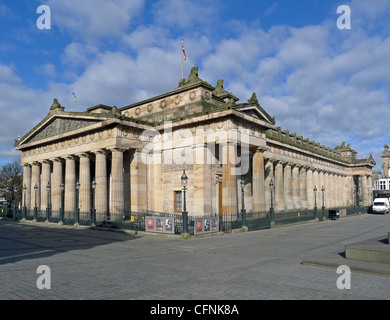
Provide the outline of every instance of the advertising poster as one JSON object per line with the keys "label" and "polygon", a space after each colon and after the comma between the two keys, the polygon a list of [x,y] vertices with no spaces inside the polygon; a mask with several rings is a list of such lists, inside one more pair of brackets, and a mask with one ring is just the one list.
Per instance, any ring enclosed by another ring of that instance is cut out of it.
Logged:
{"label": "advertising poster", "polygon": [[202,220],[196,220],[196,232],[198,233],[202,232]]}
{"label": "advertising poster", "polygon": [[152,230],[154,229],[154,219],[152,218],[147,218],[147,229]]}

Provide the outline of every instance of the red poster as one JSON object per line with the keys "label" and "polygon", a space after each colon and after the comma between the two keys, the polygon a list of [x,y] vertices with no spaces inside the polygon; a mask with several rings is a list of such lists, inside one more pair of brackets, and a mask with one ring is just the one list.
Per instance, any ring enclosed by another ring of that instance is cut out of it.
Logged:
{"label": "red poster", "polygon": [[202,232],[202,220],[197,220],[196,223],[196,231],[198,232]]}
{"label": "red poster", "polygon": [[154,227],[154,219],[152,218],[147,218],[147,228],[149,229],[153,229]]}

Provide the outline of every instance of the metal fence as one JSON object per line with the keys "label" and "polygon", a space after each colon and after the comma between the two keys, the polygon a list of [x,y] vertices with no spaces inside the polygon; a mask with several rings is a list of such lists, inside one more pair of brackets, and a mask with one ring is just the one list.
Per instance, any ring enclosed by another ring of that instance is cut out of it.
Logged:
{"label": "metal fence", "polygon": [[[169,217],[173,219],[175,228],[174,234],[181,234],[183,231],[183,217],[181,213],[176,214],[152,211],[136,212],[131,211],[123,214],[101,214],[97,213],[95,218],[96,226],[113,228],[126,230],[145,231],[145,226],[146,216]],[[72,225],[76,224],[88,226],[94,225],[91,212],[65,212],[40,210],[9,208],[0,209],[0,217],[10,219],[43,222],[62,223],[65,225]],[[214,217],[219,217],[219,226],[218,230],[224,232],[231,232],[235,229],[239,229],[243,227],[247,227],[249,231],[256,230],[266,229],[271,227],[271,217],[270,212],[251,212],[245,213],[244,218],[241,212],[235,213],[222,213],[205,216],[188,216],[188,233],[194,236],[194,228],[196,220]],[[324,218],[329,219],[329,209],[317,208],[317,213],[313,210],[299,210],[274,213],[273,222],[277,225],[282,225],[298,223],[315,220],[317,217],[320,222]],[[340,209],[345,217],[346,216],[366,212],[368,212],[369,207],[359,207],[355,206]]]}

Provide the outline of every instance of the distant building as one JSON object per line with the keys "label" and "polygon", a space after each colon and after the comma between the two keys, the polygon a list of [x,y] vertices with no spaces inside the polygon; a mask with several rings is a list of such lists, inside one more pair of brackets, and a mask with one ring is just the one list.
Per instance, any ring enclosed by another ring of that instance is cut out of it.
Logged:
{"label": "distant building", "polygon": [[[80,212],[89,212],[92,205],[92,194],[96,195],[95,206],[97,213],[122,214],[131,210],[139,212],[147,210],[172,213],[182,211],[182,189],[180,178],[184,169],[188,177],[187,210],[190,215],[237,212],[241,207],[241,180],[243,184],[246,211],[268,211],[271,205],[271,191],[276,211],[312,209],[316,202],[320,207],[324,188],[325,207],[342,207],[355,205],[359,199],[363,205],[370,205],[373,185],[372,169],[376,164],[371,155],[365,159],[356,159],[356,152],[345,142],[333,149],[275,126],[275,119],[266,112],[254,94],[245,102],[239,103],[237,97],[223,88],[223,80],[218,80],[216,88],[198,77],[198,70],[195,66],[187,79],[180,80],[179,86],[170,92],[120,108],[103,105],[94,106],[83,112],[69,112],[55,99],[47,116],[15,144],[16,149],[21,151],[22,164],[24,168],[23,183],[26,187],[26,206],[31,209],[35,204],[42,209],[46,208],[48,198],[54,214],[63,206],[66,211],[75,211],[77,193]],[[46,187],[49,183],[51,187],[48,197]],[[92,189],[91,182],[96,181],[96,189]],[[64,183],[64,191],[59,187]]]}
{"label": "distant building", "polygon": [[385,197],[386,197],[390,198],[390,155],[389,146],[385,143],[384,150],[382,153],[382,163],[383,173],[378,172],[375,176],[374,185],[374,189],[373,194],[374,198]]}

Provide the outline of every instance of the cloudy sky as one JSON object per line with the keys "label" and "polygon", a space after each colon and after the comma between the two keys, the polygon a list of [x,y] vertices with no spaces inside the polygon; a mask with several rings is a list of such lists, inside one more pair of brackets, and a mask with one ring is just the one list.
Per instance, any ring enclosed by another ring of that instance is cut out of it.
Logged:
{"label": "cloudy sky", "polygon": [[[75,91],[78,100],[73,106],[73,111],[82,111],[99,103],[120,107],[176,89],[181,76],[181,41],[183,37],[187,58],[183,68],[186,77],[192,66],[199,66],[199,77],[215,86],[218,79],[225,79],[224,88],[233,93],[244,103],[255,91],[262,107],[276,119],[276,125],[332,148],[344,141],[358,152],[358,158],[366,158],[372,153],[377,163],[376,170],[381,170],[381,153],[385,143],[390,143],[390,27],[390,1],[386,0],[325,0],[211,0],[162,0],[158,1],[138,0],[17,0],[1,0],[0,8],[0,164],[20,158],[20,152],[13,149],[14,139],[25,134],[46,116],[55,96],[67,110],[71,110],[71,89]],[[345,11],[337,13],[339,5],[347,5],[350,10],[351,29],[338,29],[337,20],[345,25]],[[41,4],[50,8],[50,20],[41,19],[46,12],[36,12]],[[50,22],[50,29],[38,29],[37,20],[48,26]]]}

